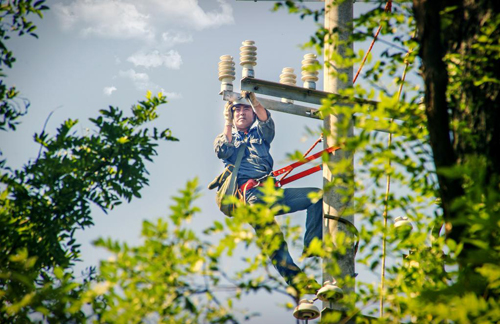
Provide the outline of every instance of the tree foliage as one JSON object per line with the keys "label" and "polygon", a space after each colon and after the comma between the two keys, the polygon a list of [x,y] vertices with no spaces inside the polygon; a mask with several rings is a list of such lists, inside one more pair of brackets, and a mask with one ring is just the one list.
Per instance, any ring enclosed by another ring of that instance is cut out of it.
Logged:
{"label": "tree foliage", "polygon": [[36,26],[29,18],[35,13],[39,18],[43,18],[43,11],[50,9],[44,4],[44,0],[37,1],[29,0],[8,0],[2,2],[0,8],[0,47],[1,51],[0,56],[0,84],[0,114],[1,118],[0,123],[0,130],[14,129],[17,123],[17,119],[26,114],[29,105],[27,101],[23,100],[17,100],[18,92],[14,87],[8,87],[5,83],[3,79],[6,75],[4,71],[5,66],[11,68],[16,59],[12,52],[8,48],[6,44],[13,34],[19,36],[27,34],[34,37],[39,37],[35,34]]}
{"label": "tree foliage", "polygon": [[[2,183],[4,187],[0,202],[2,216],[0,229],[1,237],[1,272],[5,277],[0,283],[8,293],[9,299],[3,301],[13,304],[20,302],[25,295],[36,286],[39,273],[45,281],[52,276],[52,270],[56,268],[67,269],[79,258],[80,246],[74,237],[75,231],[92,226],[91,205],[96,205],[106,212],[121,204],[123,200],[130,201],[133,197],[140,198],[140,191],[148,182],[145,161],[151,161],[156,154],[157,141],[164,139],[175,140],[168,129],[162,132],[143,125],[157,118],[156,110],[159,105],[166,103],[165,96],[152,97],[148,93],[148,98],[132,108],[132,116],[126,118],[120,109],[112,107],[100,111],[100,116],[90,121],[95,125],[84,134],[79,134],[73,130],[77,120],[67,120],[59,127],[54,137],[45,132],[35,135],[35,140],[41,147],[39,157],[18,170],[2,167]],[[14,280],[15,272],[22,273],[27,266],[29,280]],[[15,255],[26,256],[29,267],[23,263]]]}
{"label": "tree foliage", "polygon": [[[496,27],[500,19],[500,10],[496,1],[434,1],[414,0],[414,4],[394,2],[392,11],[384,10],[384,2],[356,18],[350,43],[370,40],[381,24],[380,57],[371,56],[363,70],[363,85],[357,84],[340,94],[351,97],[375,100],[379,103],[346,105],[330,97],[320,108],[320,115],[344,115],[342,127],[345,131],[353,123],[357,130],[353,136],[336,139],[347,149],[356,152],[354,179],[338,177],[326,186],[356,188],[347,214],[358,216],[359,248],[355,261],[379,276],[384,264],[385,274],[380,283],[369,283],[360,278],[340,277],[340,270],[335,262],[324,265],[342,287],[356,284],[356,292],[346,294],[340,302],[349,316],[361,313],[378,316],[380,322],[415,322],[491,323],[500,321],[499,301],[500,287],[500,186],[498,166],[500,33]],[[125,117],[119,109],[111,107],[92,120],[95,129],[81,137],[72,132],[75,121],[66,121],[52,138],[43,132],[35,137],[43,148],[39,157],[19,170],[3,169],[2,179],[6,189],[1,196],[2,253],[0,278],[3,319],[26,319],[32,313],[42,314],[48,321],[147,322],[237,322],[241,312],[232,302],[248,293],[262,290],[292,297],[285,307],[293,308],[319,269],[318,257],[306,260],[303,273],[290,288],[277,275],[266,257],[275,251],[281,242],[272,225],[265,228],[266,235],[257,237],[247,222],[260,222],[266,227],[281,208],[275,202],[282,192],[270,182],[264,186],[264,203],[248,206],[239,202],[234,218],[223,218],[207,228],[195,230],[190,222],[202,212],[194,205],[199,193],[197,180],[190,181],[174,200],[168,218],[143,223],[141,244],[135,247],[108,239],[99,239],[95,244],[109,251],[113,257],[102,261],[98,273],[92,272],[84,282],[75,282],[69,266],[78,258],[78,243],[73,240],[74,230],[92,225],[89,205],[94,202],[105,211],[136,196],[147,181],[143,160],[154,156],[155,141],[161,138],[173,140],[169,133],[138,127],[156,117],[155,108],[165,100],[160,96],[134,105],[132,117]],[[336,241],[313,242],[306,253],[334,260],[354,246],[340,234]],[[328,59],[330,64],[350,68],[359,65],[366,51],[347,51],[342,56],[334,52]],[[326,38],[340,44],[337,30],[327,30],[321,26],[306,45],[321,53]],[[300,3],[289,1],[276,5],[304,18],[320,19],[325,10],[315,11]],[[298,245],[303,229],[286,222],[281,227],[290,246]],[[404,230],[388,225],[398,216],[408,216],[413,228]],[[327,164],[334,173],[346,172],[351,163]],[[386,134],[376,130],[386,130],[393,134],[390,143]],[[326,322],[335,322],[339,316],[334,314]],[[385,194],[388,179],[392,190]],[[246,318],[258,315],[244,312]],[[405,69],[409,79],[401,78]],[[329,136],[328,130],[317,129]]]}
{"label": "tree foliage", "polygon": [[[69,119],[62,124],[53,136],[44,131],[34,136],[35,140],[40,146],[39,156],[19,169],[8,168],[6,159],[0,162],[2,190],[0,197],[0,297],[1,303],[0,316],[2,321],[25,321],[35,312],[53,320],[76,319],[84,322],[85,316],[80,309],[68,312],[85,286],[75,282],[70,266],[79,258],[79,244],[75,241],[74,234],[79,229],[84,229],[92,225],[91,205],[97,205],[105,212],[120,204],[124,200],[129,201],[135,197],[140,197],[140,190],[148,183],[146,161],[151,161],[156,154],[157,142],[161,140],[176,140],[168,129],[161,131],[146,125],[157,118],[157,106],[166,103],[166,98],[161,94],[154,98],[149,92],[147,98],[132,107],[132,116],[124,116],[123,110],[113,107],[101,110],[98,117],[90,120],[93,125],[84,135],[73,130],[79,121]],[[2,66],[12,67],[15,58],[4,42],[14,31],[20,36],[26,33],[34,36],[35,25],[26,18],[33,12],[42,17],[42,11],[48,8],[40,1],[8,1],[1,6]],[[18,119],[26,112],[18,110],[17,93],[14,88],[7,89],[2,80],[1,114],[3,119],[0,128],[14,130]],[[88,278],[94,278],[92,270]]]}
{"label": "tree foliage", "polygon": [[[284,294],[291,298],[288,307],[292,307],[299,292],[305,290],[305,284],[297,283],[294,288],[287,287],[279,276],[270,269],[266,255],[270,254],[279,247],[280,240],[267,240],[262,237],[258,238],[247,224],[249,219],[263,225],[272,220],[281,207],[275,204],[280,192],[275,190],[271,181],[264,189],[267,193],[267,203],[249,206],[237,201],[238,209],[233,218],[226,218],[224,222],[216,222],[201,233],[196,233],[193,226],[201,210],[194,204],[199,195],[198,180],[188,181],[186,188],[180,191],[178,196],[173,197],[174,203],[170,208],[172,212],[166,220],[160,218],[155,222],[144,221],[142,229],[143,244],[135,247],[108,239],[100,239],[94,244],[105,249],[113,255],[107,260],[101,261],[98,287],[106,307],[99,309],[93,308],[102,322],[129,322],[194,323],[205,322],[216,323],[237,322],[242,316],[247,319],[258,315],[247,310],[235,308],[234,299],[243,299],[245,294],[261,290]],[[296,241],[301,228],[295,227],[285,231],[289,237],[293,232],[296,238],[288,237],[290,241]],[[242,251],[242,244],[245,250],[249,248],[254,252]],[[308,279],[304,274],[301,278],[305,283]],[[268,237],[274,237],[271,228]]]}

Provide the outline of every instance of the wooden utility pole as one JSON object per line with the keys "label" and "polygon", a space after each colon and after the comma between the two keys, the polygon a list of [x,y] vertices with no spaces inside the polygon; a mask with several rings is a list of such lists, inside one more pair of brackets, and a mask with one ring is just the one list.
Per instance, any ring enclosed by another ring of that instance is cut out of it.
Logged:
{"label": "wooden utility pole", "polygon": [[[352,32],[353,14],[353,2],[349,0],[337,4],[335,0],[325,0],[325,17],[324,28],[331,33],[333,29],[338,29],[338,33],[332,34],[325,39],[324,54],[324,91],[330,93],[337,93],[341,90],[352,86],[353,74],[352,66],[346,67],[340,67],[331,60],[331,55],[334,51],[343,57],[346,51],[353,48],[350,38]],[[323,201],[324,218],[323,223],[323,230],[324,240],[332,240],[336,246],[340,231],[344,232],[346,238],[350,238],[350,242],[354,241],[352,229],[342,222],[337,221],[334,217],[340,217],[354,224],[354,218],[351,210],[353,189],[345,186],[335,186],[324,192]],[[329,164],[336,165],[342,161],[348,160],[350,164],[349,170],[341,174],[333,174],[331,169],[325,164],[323,168],[324,189],[336,178],[341,178],[352,185],[353,171],[353,152],[342,149],[329,156]],[[344,115],[329,115],[324,117],[324,130],[330,134],[325,134],[324,148],[343,144],[338,142],[339,136],[353,136],[353,127],[352,122],[347,130],[347,134],[338,126],[343,122]],[[345,255],[337,255],[336,261],[329,257],[323,259],[323,269],[325,265],[332,262],[337,262],[340,268],[341,275],[334,279],[342,279],[348,276],[353,276],[355,268],[354,255],[354,248],[348,248]],[[323,270],[323,282],[332,280],[332,274]],[[341,283],[344,293],[348,293],[353,290],[354,286],[348,287]],[[346,83],[340,80],[339,74],[347,75]],[[333,305],[336,310],[341,308],[337,305]]]}

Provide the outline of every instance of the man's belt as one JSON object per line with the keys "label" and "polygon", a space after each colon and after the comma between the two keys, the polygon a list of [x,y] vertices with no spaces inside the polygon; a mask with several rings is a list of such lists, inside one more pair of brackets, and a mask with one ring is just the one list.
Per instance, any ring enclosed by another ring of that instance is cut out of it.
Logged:
{"label": "man's belt", "polygon": [[242,193],[244,193],[249,190],[259,186],[263,186],[263,181],[256,180],[254,179],[250,179],[244,184],[239,187],[241,188],[239,188]]}

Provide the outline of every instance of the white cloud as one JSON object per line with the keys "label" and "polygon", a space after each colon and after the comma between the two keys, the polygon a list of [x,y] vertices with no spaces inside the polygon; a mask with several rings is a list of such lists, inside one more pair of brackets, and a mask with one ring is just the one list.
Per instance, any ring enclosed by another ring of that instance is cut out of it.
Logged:
{"label": "white cloud", "polygon": [[146,90],[156,87],[151,83],[149,82],[149,78],[148,74],[144,73],[137,72],[132,69],[130,69],[126,71],[119,70],[119,76],[123,78],[126,78],[132,80],[137,89],[142,90]]}
{"label": "white cloud", "polygon": [[189,33],[183,32],[179,32],[170,30],[165,32],[162,35],[162,39],[164,43],[165,46],[171,47],[177,44],[193,42],[193,38],[191,34]]}
{"label": "white cloud", "polygon": [[103,93],[108,96],[110,96],[113,92],[117,90],[117,88],[113,86],[109,86],[111,87],[106,87],[103,89]]}
{"label": "white cloud", "polygon": [[167,100],[173,99],[171,100],[177,99],[181,99],[183,97],[181,93],[171,92],[165,92],[162,88],[162,91],[161,91],[167,98]]}
{"label": "white cloud", "polygon": [[172,21],[182,26],[199,30],[221,26],[234,23],[233,11],[227,0],[217,0],[220,10],[214,10],[207,12],[200,7],[199,0],[148,0],[156,6],[164,19]]}
{"label": "white cloud", "polygon": [[156,30],[169,27],[200,30],[234,23],[233,11],[231,5],[225,0],[218,0],[218,9],[207,11],[200,6],[199,0],[143,0],[139,2],[134,0],[72,0],[64,2],[57,3],[52,7],[64,29],[78,29],[83,36],[96,36],[108,38],[117,38],[121,39],[136,38],[151,41],[161,37],[166,41],[181,42],[191,41],[191,36],[187,34],[181,35],[173,35],[168,32],[161,35],[156,35]]}
{"label": "white cloud", "polygon": [[94,35],[107,38],[120,38],[124,39],[131,38],[139,38],[150,39],[154,37],[154,30],[149,22],[150,16],[139,12],[136,6],[132,3],[116,0],[76,0],[67,5],[60,3],[54,5],[54,11],[59,18],[64,29],[69,29],[78,28],[82,36],[92,36]]}
{"label": "white cloud", "polygon": [[134,71],[136,70],[130,69],[126,71],[119,71],[119,76],[122,77],[128,78],[134,81],[138,81],[145,82],[149,81],[149,76],[145,73],[136,72]]}
{"label": "white cloud", "polygon": [[140,52],[133,55],[127,58],[127,61],[131,62],[136,66],[143,66],[147,68],[154,67],[164,66],[171,69],[179,69],[182,63],[182,59],[180,54],[176,50],[171,50],[164,54],[161,53],[157,50],[149,53]]}
{"label": "white cloud", "polygon": [[173,92],[167,92],[162,88],[153,82],[151,82],[149,77],[147,73],[136,72],[133,68],[125,71],[119,71],[118,76],[122,78],[128,79],[132,81],[137,89],[142,91],[146,90],[150,90],[154,92],[160,92],[164,94],[168,99],[179,99],[183,97],[181,93]]}

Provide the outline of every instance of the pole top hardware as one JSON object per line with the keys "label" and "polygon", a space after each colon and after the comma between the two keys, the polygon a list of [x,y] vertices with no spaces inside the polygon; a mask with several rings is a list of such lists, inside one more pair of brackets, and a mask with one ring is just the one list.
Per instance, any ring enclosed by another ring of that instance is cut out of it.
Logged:
{"label": "pole top hardware", "polygon": [[343,290],[339,287],[336,284],[336,280],[332,278],[332,281],[325,281],[323,287],[319,289],[316,295],[317,295],[318,299],[319,299],[324,302],[335,302],[343,298]]}
{"label": "pole top hardware", "polygon": [[318,308],[317,307],[313,305],[313,300],[303,299],[299,302],[299,305],[294,309],[293,316],[298,319],[301,320],[307,320],[314,319],[320,316],[320,312]]}

